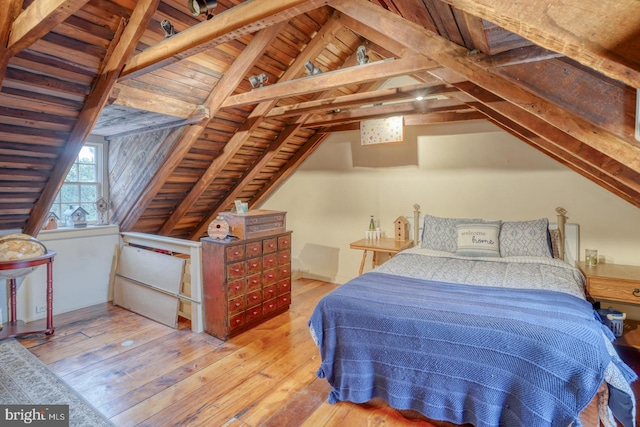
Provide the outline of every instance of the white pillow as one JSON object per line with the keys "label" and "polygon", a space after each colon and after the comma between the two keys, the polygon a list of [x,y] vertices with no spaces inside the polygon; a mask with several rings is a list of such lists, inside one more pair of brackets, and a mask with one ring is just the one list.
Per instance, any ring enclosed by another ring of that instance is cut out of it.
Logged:
{"label": "white pillow", "polygon": [[500,222],[485,222],[483,223],[462,223],[457,225],[457,247],[456,254],[459,255],[473,257],[500,257],[499,234],[500,236]]}

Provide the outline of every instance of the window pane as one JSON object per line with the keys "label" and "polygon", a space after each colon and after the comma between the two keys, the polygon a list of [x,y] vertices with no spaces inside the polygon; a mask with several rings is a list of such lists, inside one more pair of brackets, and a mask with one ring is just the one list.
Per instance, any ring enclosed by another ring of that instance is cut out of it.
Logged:
{"label": "window pane", "polygon": [[81,195],[80,199],[82,203],[94,203],[98,199],[97,190],[97,185],[89,185],[85,184],[80,186]]}
{"label": "window pane", "polygon": [[79,186],[74,184],[63,184],[60,194],[61,194],[61,202],[63,205],[63,210],[69,207],[64,205],[74,204],[72,205],[77,206],[79,201],[80,201],[80,197]]}
{"label": "window pane", "polygon": [[86,216],[86,220],[89,221],[95,221],[97,220],[96,209],[94,203],[83,203],[82,202],[81,207],[87,211],[88,213]]}
{"label": "window pane", "polygon": [[81,207],[88,212],[87,217],[88,222],[96,222],[98,218],[95,206],[95,201],[102,196],[101,190],[102,180],[101,170],[100,166],[103,162],[101,145],[87,143],[80,151],[63,184],[51,207],[50,211],[56,213],[61,219],[63,224],[64,214],[69,209],[69,205],[75,208]]}
{"label": "window pane", "polygon": [[84,146],[81,150],[79,154],[78,158],[81,163],[86,163],[95,164],[96,160],[96,148],[94,147],[88,146]]}
{"label": "window pane", "polygon": [[96,182],[96,169],[95,165],[89,164],[79,164],[79,177],[78,181],[83,182]]}
{"label": "window pane", "polygon": [[71,181],[72,182],[78,181],[78,167],[77,163],[74,163],[66,177],[65,180],[67,182]]}

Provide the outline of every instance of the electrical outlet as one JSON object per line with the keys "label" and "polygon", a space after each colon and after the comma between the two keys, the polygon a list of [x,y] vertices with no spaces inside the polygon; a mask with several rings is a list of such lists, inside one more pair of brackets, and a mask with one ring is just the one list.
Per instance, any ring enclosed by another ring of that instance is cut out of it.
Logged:
{"label": "electrical outlet", "polygon": [[37,305],[35,309],[36,313],[42,313],[46,312],[47,307],[45,306],[47,305]]}

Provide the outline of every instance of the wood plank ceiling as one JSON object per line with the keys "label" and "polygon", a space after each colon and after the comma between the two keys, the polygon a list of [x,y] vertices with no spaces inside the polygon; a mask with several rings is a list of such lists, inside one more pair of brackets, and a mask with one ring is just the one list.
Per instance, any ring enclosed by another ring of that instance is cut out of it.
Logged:
{"label": "wood plank ceiling", "polygon": [[[640,144],[634,139],[636,88],[640,86],[640,1],[564,0],[560,2],[514,2],[507,0],[220,0],[211,19],[190,14],[185,0],[3,0],[0,19],[0,230],[19,229],[36,236],[71,164],[90,133],[108,139],[111,221],[123,229],[195,239],[205,234],[209,222],[239,198],[255,208],[313,152],[331,132],[358,129],[361,119],[403,114],[407,125],[483,119],[491,122],[635,206],[640,208]],[[395,76],[413,76],[415,85],[383,90],[382,83]],[[264,73],[267,79],[265,86],[253,89],[247,78]],[[166,38],[160,23],[168,19],[176,33]],[[320,74],[306,75],[307,60],[322,70]],[[369,61],[358,61],[358,47],[363,46]]]}

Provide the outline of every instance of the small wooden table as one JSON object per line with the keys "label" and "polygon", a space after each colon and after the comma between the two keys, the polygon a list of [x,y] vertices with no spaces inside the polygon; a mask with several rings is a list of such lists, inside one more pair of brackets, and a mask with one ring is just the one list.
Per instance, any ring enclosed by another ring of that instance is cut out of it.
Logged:
{"label": "small wooden table", "polygon": [[[640,266],[600,263],[595,266],[590,266],[583,262],[578,262],[578,267],[582,272],[586,279],[586,287],[588,296],[597,300],[617,301],[628,304],[640,305]],[[629,319],[624,320],[624,331],[622,336],[617,338],[615,342],[616,344],[635,348],[640,350],[640,322]]]}
{"label": "small wooden table", "polygon": [[53,318],[53,294],[52,267],[53,259],[56,254],[54,251],[48,251],[47,253],[36,258],[21,260],[0,262],[0,270],[4,271],[15,270],[34,267],[46,264],[47,271],[46,288],[46,300],[47,306],[46,327],[44,328],[40,325],[28,325],[21,321],[17,321],[16,299],[17,289],[16,282],[16,278],[10,278],[6,280],[9,282],[9,315],[8,322],[3,325],[3,329],[0,332],[0,341],[6,339],[23,335],[38,333],[43,333],[50,335],[54,333]]}
{"label": "small wooden table", "polygon": [[367,251],[373,251],[372,262],[372,268],[376,266],[378,260],[377,253],[379,252],[388,254],[391,257],[401,251],[413,247],[414,243],[413,240],[400,241],[393,238],[388,238],[384,237],[377,239],[366,239],[366,238],[350,243],[350,248],[352,249],[363,250],[363,255],[359,271],[360,276],[363,273],[364,267],[366,261]]}

